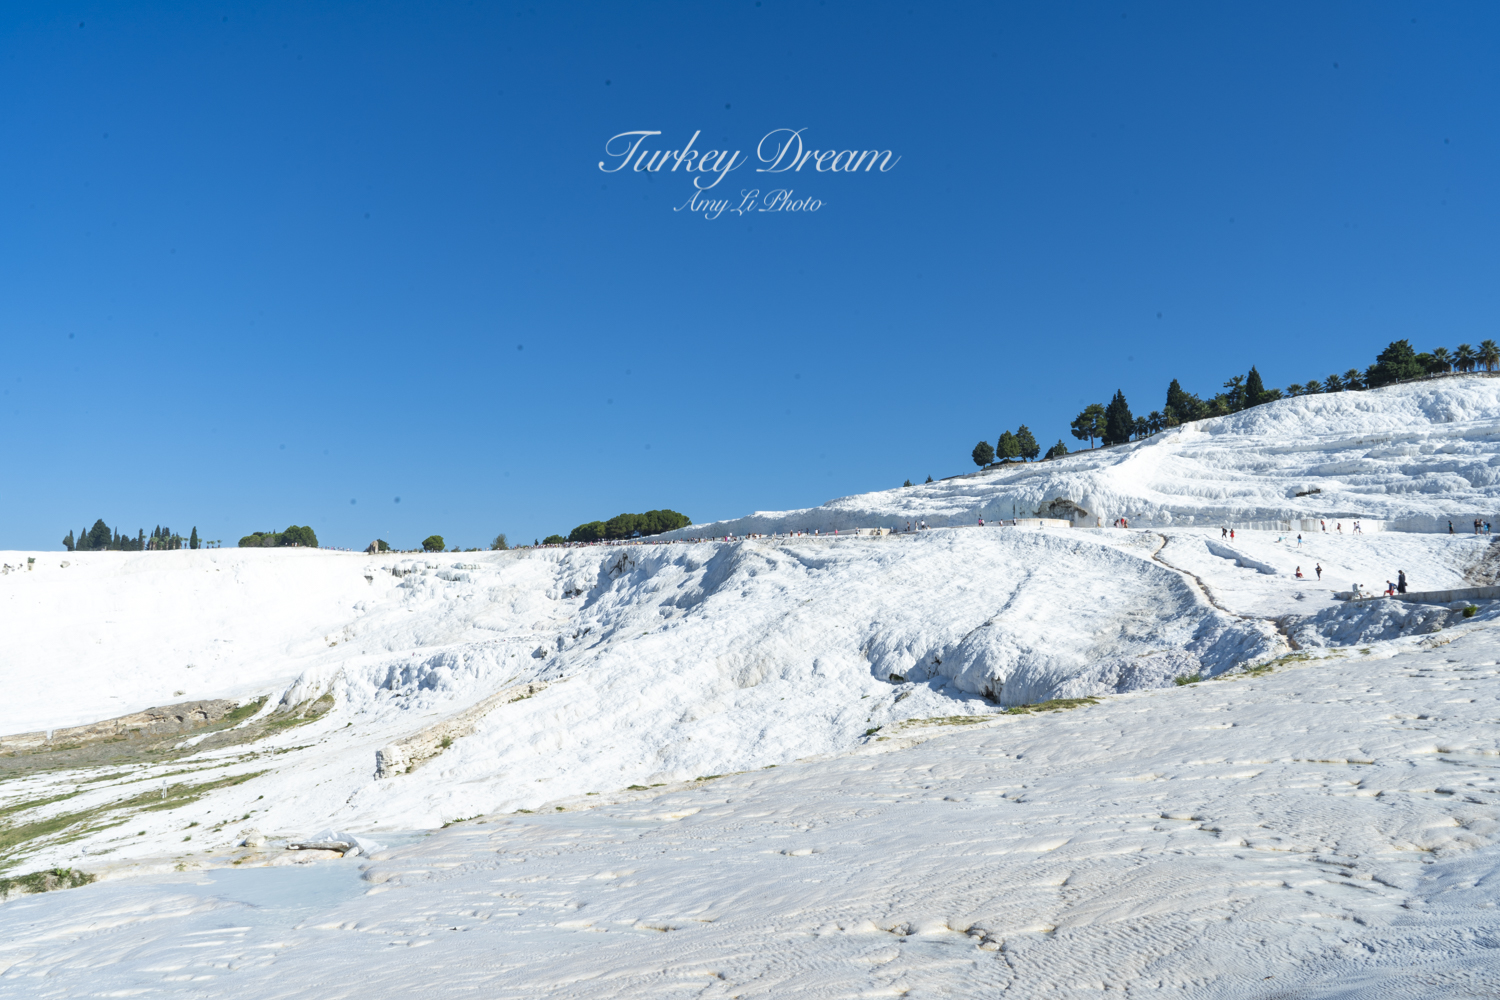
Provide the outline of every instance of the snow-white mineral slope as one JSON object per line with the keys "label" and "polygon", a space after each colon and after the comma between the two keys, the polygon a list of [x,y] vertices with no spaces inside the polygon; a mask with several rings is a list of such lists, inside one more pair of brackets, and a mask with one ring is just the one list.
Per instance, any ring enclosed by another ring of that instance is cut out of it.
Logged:
{"label": "snow-white mineral slope", "polygon": [[1194,422],[1135,443],[1075,453],[1059,460],[1001,467],[927,484],[841,498],[811,509],[768,512],[686,528],[672,534],[684,538],[899,525],[922,518],[930,525],[966,524],[1029,515],[1047,501],[1060,497],[1073,500],[1106,524],[1123,515],[1142,526],[1229,523],[1297,518],[1365,518],[1408,530],[1445,530],[1450,518],[1460,532],[1476,518],[1500,516],[1500,376],[1475,374],[1449,376],[1367,391],[1312,395],[1277,401],[1229,416]]}
{"label": "snow-white mineral slope", "polygon": [[[268,697],[264,712],[333,694],[327,715],[251,744],[102,767],[48,768],[46,754],[0,760],[0,876],[65,865],[103,874],[103,884],[0,904],[0,985],[27,997],[156,991],[171,996],[497,995],[550,996],[960,995],[1004,985],[1021,995],[1164,988],[1185,996],[1480,996],[1496,982],[1500,727],[1500,604],[1483,600],[1472,618],[1447,606],[1333,599],[1356,584],[1376,591],[1403,569],[1414,591],[1494,583],[1498,560],[1487,536],[1390,530],[1351,534],[1353,517],[1407,528],[1452,513],[1461,529],[1492,490],[1500,381],[1459,377],[1375,392],[1287,401],[1127,447],[943,485],[952,504],[1002,504],[1004,476],[1076,476],[1026,488],[1116,511],[1098,497],[1151,496],[1152,529],[948,527],[889,537],[807,537],[417,557],[288,550],[0,555],[19,570],[0,575],[0,734],[62,727],[189,699]],[[254,867],[278,856],[235,847],[253,826],[278,843],[331,827],[394,843],[361,882],[355,860],[297,869]],[[376,779],[375,752],[528,681],[535,694],[491,708],[413,771]],[[1248,521],[1306,511],[1261,500],[1323,484],[1330,530],[1218,530],[1227,503]],[[1006,706],[1093,696],[1099,703],[1048,714],[1006,714]],[[932,487],[857,498],[856,509],[885,512]],[[200,787],[154,810],[143,790]],[[1316,434],[1295,429],[1322,406]]]}
{"label": "snow-white mineral slope", "polygon": [[662,997],[1091,996],[1107,989],[1184,997],[1491,997],[1500,983],[1500,782],[1500,648],[1494,628],[1459,626],[1444,633],[1277,667],[1271,673],[1123,695],[1065,713],[1000,717],[973,727],[891,727],[891,738],[839,755],[664,789],[567,800],[563,812],[485,816],[374,856],[302,868],[188,870],[18,899],[0,907],[0,989],[15,997],[152,996],[209,998],[442,997]]}

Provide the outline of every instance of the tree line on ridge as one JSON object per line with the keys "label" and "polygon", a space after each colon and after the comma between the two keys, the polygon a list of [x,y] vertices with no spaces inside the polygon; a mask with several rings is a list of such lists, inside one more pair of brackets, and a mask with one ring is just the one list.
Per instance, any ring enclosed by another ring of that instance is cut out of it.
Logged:
{"label": "tree line on ridge", "polygon": [[[1463,343],[1451,352],[1441,346],[1429,352],[1418,352],[1404,339],[1390,343],[1370,366],[1300,383],[1291,383],[1283,389],[1267,388],[1256,367],[1223,383],[1222,390],[1207,399],[1183,390],[1177,378],[1170,381],[1163,409],[1144,416],[1133,415],[1122,391],[1118,390],[1108,404],[1090,403],[1074,419],[1069,427],[1072,436],[1093,448],[1096,440],[1107,446],[1144,438],[1181,424],[1210,417],[1226,415],[1282,398],[1374,388],[1412,379],[1452,372],[1493,371],[1500,367],[1500,346],[1493,340],[1482,340],[1477,349]],[[1023,424],[1014,435],[1005,430],[995,447],[983,440],[972,450],[971,459],[980,467],[1019,460],[1034,461],[1039,450],[1031,431]],[[1042,456],[1046,461],[1069,453],[1061,439]]]}

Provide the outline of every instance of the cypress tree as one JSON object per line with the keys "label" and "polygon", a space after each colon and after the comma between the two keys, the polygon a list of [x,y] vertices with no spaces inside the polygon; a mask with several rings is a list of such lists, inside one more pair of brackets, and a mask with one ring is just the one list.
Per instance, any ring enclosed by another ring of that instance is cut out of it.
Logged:
{"label": "cypress tree", "polygon": [[1247,408],[1260,405],[1268,400],[1267,394],[1261,376],[1253,365],[1246,377],[1243,392],[1243,407]]}
{"label": "cypress tree", "polygon": [[1134,420],[1122,391],[1118,390],[1105,410],[1105,427],[1103,435],[1103,444],[1108,445],[1128,442],[1134,429]]}
{"label": "cypress tree", "polygon": [[66,551],[73,552],[75,548],[74,536],[71,528],[67,535],[63,540]]}
{"label": "cypress tree", "polygon": [[195,550],[200,547],[200,541],[196,530],[196,526],[193,526],[189,540],[189,548]]}
{"label": "cypress tree", "polygon": [[1167,392],[1165,407],[1180,421],[1192,419],[1193,408],[1192,403],[1192,397],[1182,389],[1178,380],[1174,378],[1170,383]]}

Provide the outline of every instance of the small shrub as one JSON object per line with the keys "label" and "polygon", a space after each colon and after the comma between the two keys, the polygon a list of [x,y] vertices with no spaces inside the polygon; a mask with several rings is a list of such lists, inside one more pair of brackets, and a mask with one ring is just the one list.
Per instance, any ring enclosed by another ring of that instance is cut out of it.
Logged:
{"label": "small shrub", "polygon": [[647,786],[636,784],[631,785],[627,786],[627,790],[648,790]]}
{"label": "small shrub", "polygon": [[1478,606],[1472,605],[1468,605],[1463,608],[1462,613],[1464,618],[1471,618],[1475,616],[1479,610]]}
{"label": "small shrub", "polygon": [[1174,679],[1174,683],[1178,686],[1182,686],[1199,683],[1202,679],[1201,673],[1191,675],[1182,675],[1178,676]]}
{"label": "small shrub", "polygon": [[445,736],[440,742],[440,746],[444,749],[450,748],[453,742],[452,737]]}
{"label": "small shrub", "polygon": [[880,731],[882,727],[876,726],[865,731],[864,736],[868,737]]}
{"label": "small shrub", "polygon": [[0,878],[0,901],[12,894],[37,893],[58,889],[75,888],[94,882],[98,876],[70,868],[54,868],[49,870],[8,878]]}

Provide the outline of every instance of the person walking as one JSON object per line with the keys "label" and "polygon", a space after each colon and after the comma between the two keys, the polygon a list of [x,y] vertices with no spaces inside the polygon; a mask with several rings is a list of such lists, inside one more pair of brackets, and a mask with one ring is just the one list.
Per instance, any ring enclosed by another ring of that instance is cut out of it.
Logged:
{"label": "person walking", "polygon": [[1404,570],[1398,571],[1397,586],[1397,592],[1403,594],[1407,593],[1407,582]]}
{"label": "person walking", "polygon": [[1221,539],[1227,538],[1229,534],[1229,530],[1226,526],[1221,526]]}
{"label": "person walking", "polygon": [[1234,529],[1230,529],[1229,536],[1230,540],[1235,540],[1235,533]]}
{"label": "person walking", "polygon": [[1322,532],[1326,533],[1326,520],[1320,520],[1320,527]]}
{"label": "person walking", "polygon": [[1297,544],[1300,549],[1303,543],[1303,538],[1300,532],[1297,536]]}
{"label": "person walking", "polygon": [[1320,564],[1315,565],[1315,570],[1317,578],[1320,582],[1321,579],[1321,574],[1322,570]]}
{"label": "person walking", "polygon": [[982,528],[984,527],[984,521],[982,515],[978,516],[978,526]]}
{"label": "person walking", "polygon": [[1454,534],[1454,530],[1453,525],[1451,519],[1448,522],[1448,532],[1450,535]]}

